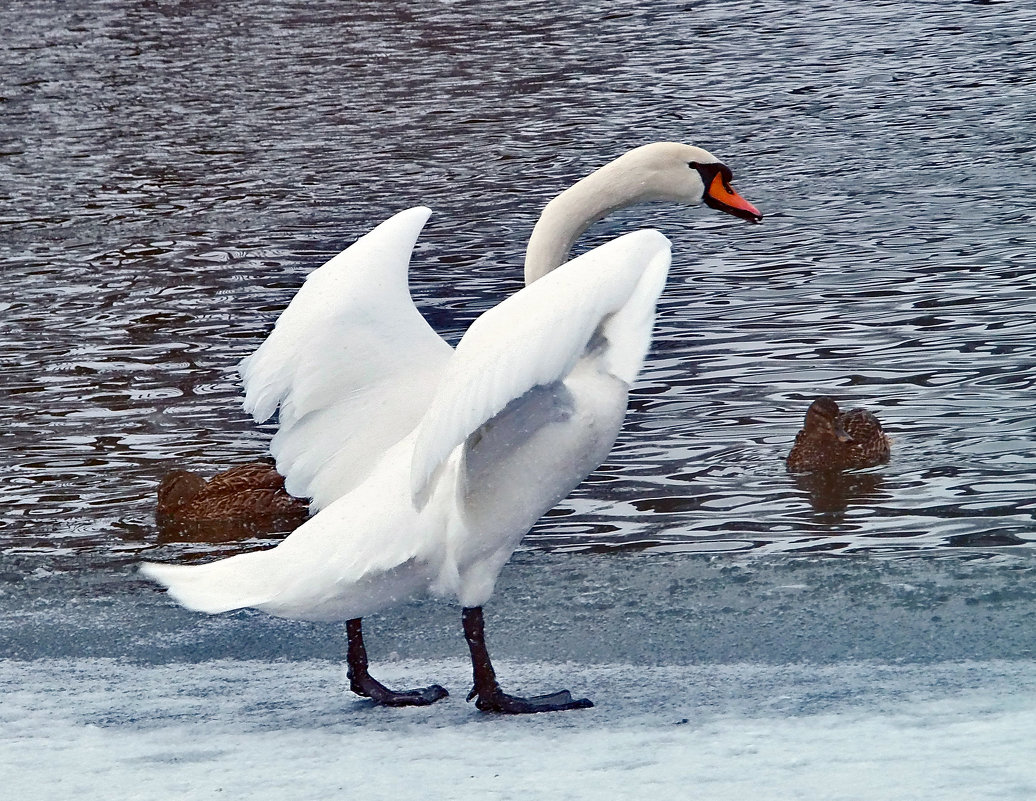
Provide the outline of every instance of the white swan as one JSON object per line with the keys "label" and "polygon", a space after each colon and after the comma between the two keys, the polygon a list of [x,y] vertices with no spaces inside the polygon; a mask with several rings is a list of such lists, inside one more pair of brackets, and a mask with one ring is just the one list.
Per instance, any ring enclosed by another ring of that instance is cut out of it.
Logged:
{"label": "white swan", "polygon": [[[411,430],[421,418],[453,349],[433,331],[411,301],[407,281],[408,260],[424,220],[397,216],[387,221],[309,275],[265,342],[241,364],[246,409],[261,423],[280,408],[278,430],[270,447],[290,494],[311,499],[311,509],[317,511],[364,481],[375,458]],[[731,171],[702,148],[662,142],[635,148],[588,176],[548,203],[530,238],[525,265],[526,283],[531,283],[566,260],[575,240],[595,221],[620,208],[654,200],[707,205],[750,220],[762,219],[758,211],[730,188]]]}
{"label": "white swan", "polygon": [[534,231],[526,262],[527,287],[476,319],[454,352],[416,312],[406,287],[406,270],[413,245],[430,212],[420,207],[397,214],[311,275],[261,347],[242,364],[247,407],[261,420],[280,407],[280,429],[271,448],[294,493],[310,495],[322,510],[276,547],[198,566],[144,564],[142,573],[168,586],[172,597],[191,609],[212,613],[248,607],[299,620],[347,620],[349,674],[353,691],[388,705],[427,704],[447,695],[439,685],[404,692],[391,691],[369,676],[361,629],[362,616],[425,593],[458,598],[472,658],[478,708],[491,712],[533,712],[591,706],[565,692],[531,698],[515,698],[500,691],[485,645],[482,612],[501,569],[527,530],[605,458],[622,426],[628,389],[646,356],[657,298],[670,263],[669,241],[653,230],[623,236],[559,267],[577,236],[595,219],[623,205],[654,199],[705,202],[754,221],[762,215],[730,188],[730,171],[701,148],[659,142],[627,153],[550,202]]}

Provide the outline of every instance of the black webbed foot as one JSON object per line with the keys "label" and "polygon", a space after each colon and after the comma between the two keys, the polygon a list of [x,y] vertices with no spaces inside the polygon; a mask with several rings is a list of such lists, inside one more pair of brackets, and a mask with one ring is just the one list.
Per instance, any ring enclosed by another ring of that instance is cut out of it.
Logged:
{"label": "black webbed foot", "polygon": [[369,675],[368,668],[368,661],[362,634],[361,619],[357,618],[347,621],[348,651],[348,675],[351,690],[358,695],[371,699],[375,704],[393,707],[416,706],[427,706],[448,696],[448,692],[441,686],[434,684],[427,687],[399,691],[391,690]]}
{"label": "black webbed foot", "polygon": [[473,689],[467,698],[468,702],[477,697],[476,706],[480,711],[504,714],[525,714],[543,712],[562,711],[594,707],[592,701],[586,698],[574,699],[568,690],[562,690],[554,693],[535,696],[526,698],[507,694],[497,687],[495,691],[480,696],[477,689]]}
{"label": "black webbed foot", "polygon": [[476,699],[476,707],[481,711],[505,714],[523,714],[589,708],[594,704],[588,699],[574,699],[569,691],[565,690],[554,693],[525,698],[506,694],[500,688],[485,644],[483,615],[481,607],[467,607],[462,610],[462,620],[472,659],[474,682],[474,687],[466,700]]}
{"label": "black webbed foot", "polygon": [[398,691],[390,689],[368,675],[350,678],[350,689],[358,695],[369,698],[376,704],[393,707],[416,706],[426,706],[449,696],[447,690],[440,685],[434,684],[427,687]]}

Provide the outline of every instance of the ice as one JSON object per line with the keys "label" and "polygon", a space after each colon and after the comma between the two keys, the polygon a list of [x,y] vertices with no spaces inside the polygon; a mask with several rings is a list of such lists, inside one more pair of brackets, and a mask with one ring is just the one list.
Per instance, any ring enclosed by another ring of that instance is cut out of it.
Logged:
{"label": "ice", "polygon": [[136,665],[109,659],[42,659],[0,662],[0,685],[3,691],[0,767],[8,797],[23,799],[192,799],[196,798],[301,799],[571,799],[596,798],[809,799],[1028,800],[1036,796],[1036,769],[1031,758],[1031,737],[1036,728],[1036,667],[1023,661],[898,667],[852,663],[825,667],[734,665],[651,668],[630,665],[528,664],[504,662],[497,666],[524,692],[566,686],[595,697],[595,709],[515,718],[483,715],[462,700],[469,681],[467,664],[462,660],[385,662],[381,676],[399,684],[444,680],[453,690],[451,698],[427,709],[383,710],[348,695],[341,666],[325,660],[290,662],[216,660],[194,664]]}
{"label": "ice", "polygon": [[249,611],[208,617],[183,610],[126,566],[104,570],[38,572],[6,554],[0,613],[0,796],[15,799],[363,799],[734,799],[1031,801],[1036,795],[1031,739],[1036,726],[1036,634],[1032,613],[1035,566],[1029,559],[749,559],[524,553],[510,562],[486,611],[489,643],[504,690],[525,695],[566,689],[595,701],[594,709],[514,718],[485,716],[463,700],[472,683],[457,606],[434,599],[400,607],[364,622],[373,675],[394,687],[443,683],[452,696],[428,709],[381,710],[349,693],[344,673],[344,632],[341,624],[301,624]]}

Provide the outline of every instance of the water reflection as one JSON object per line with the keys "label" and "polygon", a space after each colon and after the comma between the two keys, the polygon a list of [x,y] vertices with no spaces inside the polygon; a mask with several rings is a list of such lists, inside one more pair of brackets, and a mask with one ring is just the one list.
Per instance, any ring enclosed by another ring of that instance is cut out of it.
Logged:
{"label": "water reflection", "polygon": [[844,520],[846,512],[850,505],[863,504],[878,506],[884,501],[892,498],[889,492],[883,490],[884,479],[879,473],[841,472],[823,471],[814,473],[794,475],[793,479],[797,488],[808,496],[810,505],[816,513],[827,516],[835,522]]}
{"label": "water reflection", "polygon": [[[304,521],[305,517],[286,515],[281,517],[272,517],[257,521],[232,519],[200,521],[186,521],[162,520],[156,522],[158,544],[193,543],[214,544],[241,543],[248,540],[262,540],[264,545],[269,541],[282,539],[277,534],[285,536]],[[227,555],[249,549],[245,547],[226,550]]]}

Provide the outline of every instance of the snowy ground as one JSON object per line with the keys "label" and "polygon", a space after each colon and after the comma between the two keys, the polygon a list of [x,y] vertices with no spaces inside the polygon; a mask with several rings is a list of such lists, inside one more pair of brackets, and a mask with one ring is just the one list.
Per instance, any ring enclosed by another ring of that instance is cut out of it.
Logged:
{"label": "snowy ground", "polygon": [[455,608],[434,601],[373,619],[368,634],[375,675],[394,685],[442,682],[452,697],[427,709],[381,710],[347,693],[340,627],[295,624],[248,612],[209,618],[181,611],[127,570],[38,575],[0,586],[0,767],[5,797],[21,799],[461,799],[673,798],[720,799],[953,799],[1010,801],[1036,798],[1032,740],[1036,727],[1036,631],[1031,621],[1033,567],[1025,560],[834,560],[733,563],[723,560],[524,555],[508,567],[486,621],[504,689],[531,694],[566,687],[597,702],[592,710],[514,718],[484,716],[463,700],[471,682]]}
{"label": "snowy ground", "polygon": [[841,799],[1031,799],[1036,796],[1036,771],[1031,754],[1036,722],[1036,669],[1011,663],[971,663],[930,669],[848,664],[824,668],[736,666],[654,668],[614,665],[552,667],[502,663],[503,673],[530,689],[561,683],[592,692],[599,705],[592,710],[515,719],[482,716],[463,700],[467,666],[462,662],[388,662],[382,674],[403,684],[444,677],[456,693],[438,706],[421,710],[375,710],[345,694],[341,667],[320,660],[297,663],[215,661],[192,665],[134,666],[102,659],[0,663],[3,690],[1,767],[10,799],[182,799],[205,798],[294,799],[570,798]]}

